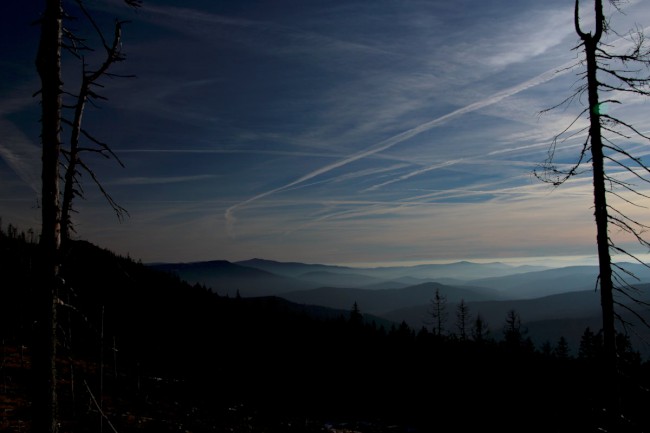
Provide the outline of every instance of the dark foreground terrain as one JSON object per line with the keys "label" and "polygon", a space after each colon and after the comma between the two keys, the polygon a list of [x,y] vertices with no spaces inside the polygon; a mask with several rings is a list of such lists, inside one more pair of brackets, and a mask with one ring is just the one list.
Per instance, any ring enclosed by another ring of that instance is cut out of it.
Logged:
{"label": "dark foreground terrain", "polygon": [[[162,273],[85,242],[73,242],[65,251],[63,269],[65,284],[60,294],[58,369],[59,412],[62,432],[309,432],[332,431],[383,432],[453,432],[476,431],[523,432],[595,432],[603,426],[598,334],[586,332],[579,357],[571,358],[561,346],[536,348],[518,328],[504,335],[500,327],[489,335],[474,333],[466,338],[433,335],[428,329],[410,329],[406,324],[385,326],[363,319],[363,306],[343,314],[294,304],[277,297],[257,298],[220,297],[203,287],[186,284],[173,275]],[[42,385],[31,380],[34,323],[33,298],[38,287],[35,272],[38,248],[17,234],[0,235],[0,260],[4,281],[0,289],[0,430],[10,432],[31,431],[31,390]],[[650,369],[621,336],[621,403],[626,419],[616,431],[648,431],[650,425],[648,388]]]}

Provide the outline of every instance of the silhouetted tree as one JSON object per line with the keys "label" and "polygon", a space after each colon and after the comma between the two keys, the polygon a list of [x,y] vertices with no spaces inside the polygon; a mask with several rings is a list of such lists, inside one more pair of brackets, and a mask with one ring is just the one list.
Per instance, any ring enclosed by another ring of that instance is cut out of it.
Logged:
{"label": "silhouetted tree", "polygon": [[641,357],[638,351],[634,350],[628,335],[618,332],[616,338],[617,355],[621,365],[618,367],[622,370],[626,368],[635,367],[639,366],[641,363]]}
{"label": "silhouetted tree", "polygon": [[474,320],[471,332],[472,337],[474,341],[479,343],[484,342],[489,338],[490,333],[489,326],[485,321],[479,313]]}
{"label": "silhouetted tree", "polygon": [[402,321],[398,329],[398,333],[401,335],[405,337],[414,337],[414,333],[413,331],[405,321]]}
{"label": "silhouetted tree", "polygon": [[420,342],[427,341],[430,335],[429,331],[426,326],[422,326],[416,335],[417,340]]}
{"label": "silhouetted tree", "polygon": [[349,319],[350,323],[354,326],[361,326],[363,323],[363,317],[358,306],[357,302],[355,301],[351,310]]}
{"label": "silhouetted tree", "polygon": [[[579,62],[587,67],[581,74],[581,83],[572,95],[559,105],[567,104],[586,95],[588,100],[588,106],[582,110],[577,119],[554,139],[542,179],[557,186],[579,173],[584,162],[591,161],[593,178],[594,208],[599,266],[599,279],[603,326],[604,374],[603,381],[610,399],[607,405],[610,413],[616,414],[617,374],[616,336],[615,319],[621,317],[615,310],[615,305],[633,312],[641,321],[646,322],[633,309],[617,301],[614,296],[615,291],[637,302],[641,302],[626,279],[633,274],[612,262],[611,252],[624,254],[642,263],[635,255],[615,242],[610,235],[610,225],[630,235],[647,249],[650,245],[642,236],[647,226],[612,204],[614,199],[620,199],[623,204],[634,205],[634,198],[649,198],[629,181],[611,174],[612,170],[607,170],[606,163],[622,169],[624,173],[641,182],[648,183],[650,171],[642,161],[613,140],[636,136],[646,139],[650,138],[631,124],[606,113],[605,105],[620,104],[616,94],[626,94],[650,96],[650,73],[650,51],[645,44],[645,36],[641,30],[630,33],[631,50],[621,54],[603,40],[603,35],[613,33],[604,14],[602,0],[594,0],[595,23],[592,31],[585,31],[582,25],[579,0],[575,0],[574,25],[580,41],[579,46],[585,56]],[[553,163],[555,148],[561,142],[582,132],[587,132],[577,163],[567,170],[560,170]],[[570,130],[582,116],[588,117],[588,126],[577,132]],[[609,1],[617,8],[617,1]],[[601,94],[608,96],[601,100]]]}
{"label": "silhouetted tree", "polygon": [[583,333],[580,342],[578,352],[578,358],[585,360],[593,360],[597,358],[602,352],[602,333],[595,334],[588,326]]}
{"label": "silhouetted tree", "polygon": [[436,289],[434,297],[430,302],[430,307],[429,314],[432,319],[432,322],[430,322],[433,326],[433,333],[438,336],[442,336],[444,331],[447,318],[447,310],[446,312],[447,304],[447,300],[446,296],[440,293],[439,289]]}
{"label": "silhouetted tree", "polygon": [[[62,118],[63,123],[68,124],[71,128],[69,149],[62,149],[62,153],[67,162],[64,179],[65,179],[61,212],[61,228],[62,242],[66,242],[70,237],[72,228],[71,217],[73,200],[75,196],[83,197],[83,187],[80,181],[81,172],[80,168],[91,177],[116,213],[118,220],[122,218],[126,211],[123,207],[119,206],[99,181],[91,167],[81,157],[82,152],[90,152],[113,158],[122,166],[122,162],[106,143],[101,142],[82,127],[82,121],[86,105],[94,100],[106,98],[97,93],[94,89],[102,86],[98,81],[104,77],[116,77],[117,75],[107,72],[114,64],[125,60],[122,50],[121,36],[123,21],[116,21],[112,43],[108,43],[102,31],[81,1],[76,1],[82,13],[91,24],[102,43],[105,54],[104,61],[94,70],[89,69],[84,52],[92,50],[84,40],[69,32],[67,34],[69,41],[68,50],[82,61],[82,73],[81,82],[75,102],[70,106],[74,112],[72,121]],[[97,147],[80,146],[81,135]]]}
{"label": "silhouetted tree", "polygon": [[[63,0],[45,0],[43,13],[39,20],[40,28],[40,38],[35,62],[41,85],[39,92],[41,99],[41,143],[42,147],[41,236],[40,240],[41,254],[40,262],[41,278],[36,298],[37,310],[36,336],[34,352],[34,373],[36,386],[34,398],[34,431],[51,433],[58,430],[57,415],[56,374],[57,324],[56,313],[58,301],[58,290],[61,280],[59,276],[61,235],[61,216],[60,177],[59,168],[61,152],[62,100],[63,89],[62,74],[62,50],[65,46],[64,36],[72,34],[62,24],[67,15],[64,11]],[[124,0],[131,6],[139,6],[140,0]],[[82,4],[82,0],[76,0],[76,4]]]}
{"label": "silhouetted tree", "polygon": [[469,307],[465,302],[463,298],[457,306],[456,313],[456,325],[459,332],[459,336],[461,340],[466,340],[468,334],[470,323],[471,317]]}
{"label": "silhouetted tree", "polygon": [[44,12],[40,20],[41,30],[36,66],[41,82],[41,111],[42,175],[41,210],[42,218],[41,241],[41,280],[36,303],[38,311],[34,355],[34,431],[41,431],[51,433],[57,431],[56,356],[57,338],[56,303],[58,287],[60,234],[59,177],[59,168],[62,92],[61,61],[63,8],[61,0],[47,0]]}
{"label": "silhouetted tree", "polygon": [[514,348],[520,348],[524,340],[522,331],[521,326],[521,320],[519,315],[514,309],[510,309],[507,313],[503,330],[504,337],[504,341],[507,347]]}
{"label": "silhouetted tree", "polygon": [[558,341],[553,351],[554,356],[559,359],[565,360],[570,357],[570,352],[568,343],[565,337],[561,336]]}

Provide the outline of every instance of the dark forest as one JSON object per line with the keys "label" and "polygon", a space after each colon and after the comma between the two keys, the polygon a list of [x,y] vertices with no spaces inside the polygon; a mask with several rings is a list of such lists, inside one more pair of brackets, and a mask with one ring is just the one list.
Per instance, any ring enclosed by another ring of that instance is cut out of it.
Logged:
{"label": "dark forest", "polygon": [[[504,323],[489,335],[469,331],[465,339],[455,335],[438,335],[426,328],[412,329],[404,323],[387,326],[363,319],[363,305],[351,306],[349,311],[326,315],[322,311],[275,297],[248,298],[219,296],[201,285],[190,285],[173,276],[83,241],[72,241],[65,250],[59,294],[59,347],[57,359],[60,431],[170,432],[175,431],[255,432],[350,431],[370,432],[483,431],[595,432],[601,427],[603,394],[599,378],[602,340],[597,330],[585,330],[578,355],[570,357],[561,341],[536,348],[513,317],[504,317]],[[6,283],[0,292],[2,346],[0,363],[2,431],[30,431],[32,389],[38,387],[30,373],[35,323],[32,298],[37,280],[38,245],[11,226],[0,237],[0,258]],[[624,336],[619,336],[620,384],[619,398],[627,431],[645,431],[650,425],[647,415],[650,363],[643,361]]]}

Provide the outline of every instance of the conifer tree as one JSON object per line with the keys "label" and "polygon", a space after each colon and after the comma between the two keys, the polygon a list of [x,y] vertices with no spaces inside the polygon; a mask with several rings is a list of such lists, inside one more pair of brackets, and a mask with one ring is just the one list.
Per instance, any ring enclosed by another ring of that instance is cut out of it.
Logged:
{"label": "conifer tree", "polygon": [[479,313],[474,320],[471,332],[472,338],[475,342],[481,343],[487,341],[490,333],[489,326]]}
{"label": "conifer tree", "polygon": [[460,340],[466,340],[469,332],[469,326],[471,318],[470,313],[469,307],[465,301],[462,298],[457,307],[456,312],[456,324],[459,334]]}
{"label": "conifer tree", "polygon": [[568,342],[564,336],[561,336],[558,341],[553,351],[553,353],[556,358],[564,360],[569,358],[570,352]]}
{"label": "conifer tree", "polygon": [[358,306],[357,302],[355,301],[353,305],[352,309],[350,313],[350,323],[354,326],[361,326],[363,323],[363,317]]}
{"label": "conifer tree", "polygon": [[439,337],[443,335],[447,318],[447,300],[446,295],[442,295],[437,287],[436,289],[434,297],[431,301],[430,309],[429,313],[432,319],[433,331],[434,335]]}
{"label": "conifer tree", "polygon": [[504,341],[507,347],[514,348],[521,348],[523,341],[524,341],[520,316],[513,308],[507,312],[503,331],[504,337]]}
{"label": "conifer tree", "polygon": [[588,326],[583,333],[581,337],[580,343],[578,351],[578,358],[585,360],[593,360],[597,358],[602,351],[602,342],[601,333],[595,334]]}

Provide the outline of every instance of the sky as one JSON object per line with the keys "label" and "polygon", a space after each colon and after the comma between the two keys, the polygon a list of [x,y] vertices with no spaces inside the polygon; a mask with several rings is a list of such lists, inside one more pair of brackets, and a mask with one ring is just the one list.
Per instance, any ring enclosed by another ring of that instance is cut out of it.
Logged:
{"label": "sky", "polygon": [[[99,157],[86,157],[106,189],[130,215],[120,221],[87,175],[82,177],[86,199],[76,201],[76,237],[146,262],[183,262],[205,260],[243,260],[256,257],[284,261],[357,265],[406,264],[465,260],[544,264],[592,263],[596,251],[590,170],[556,188],[535,178],[534,172],[547,158],[554,136],[569,127],[569,136],[556,147],[555,159],[563,168],[575,161],[585,138],[585,120],[572,123],[584,107],[584,99],[546,112],[572,94],[580,80],[572,0],[455,0],[346,0],[188,0],[183,2],[146,0],[138,11],[127,8],[120,0],[87,0],[87,5],[108,35],[114,18],[125,19],[122,46],[127,59],[111,71],[136,77],[104,79],[101,94],[107,98],[86,109],[83,126],[112,147],[124,165]],[[41,2],[2,2],[0,33],[0,218],[22,229],[40,228],[40,163],[38,78],[34,67]],[[650,5],[638,0],[621,3],[622,13],[606,8],[612,27],[620,33],[607,40],[618,50],[630,28],[650,26]],[[624,94],[610,112],[643,131],[650,131],[650,102]],[[78,59],[64,55],[64,88],[74,94],[82,70]],[[639,158],[648,154],[648,143],[635,138],[619,142]],[[68,26],[101,48],[82,17]],[[643,222],[648,211],[624,201],[618,206]],[[633,175],[611,164],[610,172],[629,182]],[[90,68],[102,58],[100,50],[85,55]],[[591,29],[589,2],[584,2],[584,29]],[[626,197],[642,206],[640,197]],[[70,13],[80,16],[68,0]]]}

